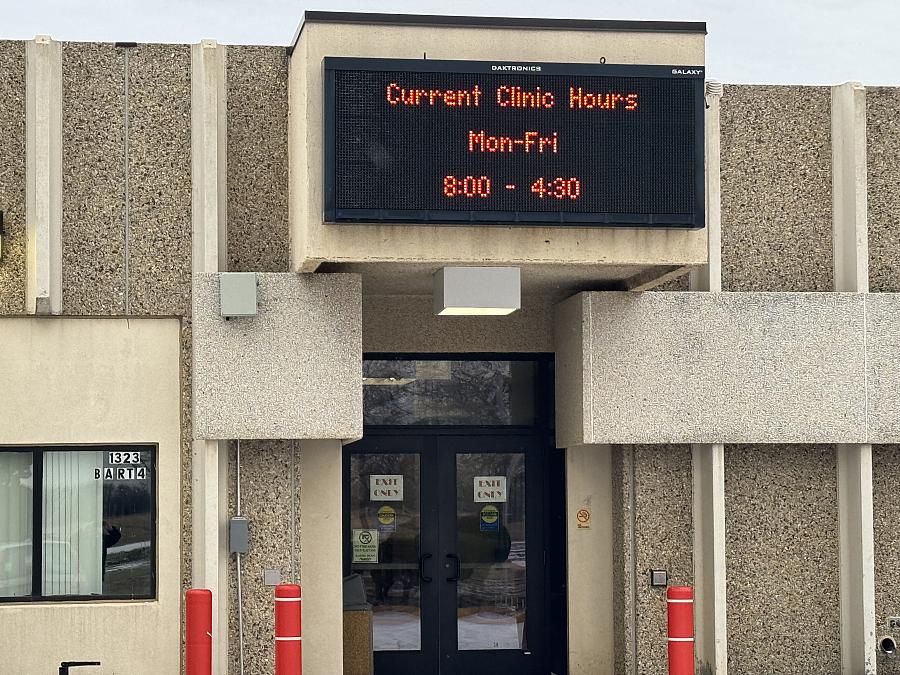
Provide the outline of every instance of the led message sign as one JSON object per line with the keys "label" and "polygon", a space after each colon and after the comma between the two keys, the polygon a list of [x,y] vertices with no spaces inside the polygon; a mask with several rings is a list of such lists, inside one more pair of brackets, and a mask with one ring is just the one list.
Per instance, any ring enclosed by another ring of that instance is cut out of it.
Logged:
{"label": "led message sign", "polygon": [[651,227],[704,227],[704,69],[695,67],[568,64],[500,64],[492,62],[325,58],[325,219],[329,222],[390,222]]}

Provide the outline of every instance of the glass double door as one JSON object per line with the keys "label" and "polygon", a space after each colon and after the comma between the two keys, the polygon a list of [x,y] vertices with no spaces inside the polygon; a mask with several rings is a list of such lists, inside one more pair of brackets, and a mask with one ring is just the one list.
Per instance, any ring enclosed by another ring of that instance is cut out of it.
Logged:
{"label": "glass double door", "polygon": [[432,674],[490,675],[544,673],[544,556],[541,512],[543,452],[537,437],[493,435],[438,435],[416,436],[370,435],[346,448],[345,467],[348,482],[345,494],[345,570],[361,575],[373,613],[375,675]]}

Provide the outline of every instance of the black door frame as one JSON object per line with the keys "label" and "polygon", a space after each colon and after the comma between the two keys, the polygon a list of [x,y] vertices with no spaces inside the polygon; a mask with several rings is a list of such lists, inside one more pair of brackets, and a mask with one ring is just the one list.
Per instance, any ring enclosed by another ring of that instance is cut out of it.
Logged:
{"label": "black door frame", "polygon": [[[363,359],[370,360],[534,361],[537,365],[535,381],[535,424],[524,426],[405,425],[401,426],[365,426],[363,440],[343,447],[343,515],[344,545],[343,568],[345,576],[350,570],[352,553],[349,532],[350,497],[346,484],[350,469],[350,455],[354,453],[380,452],[375,448],[391,439],[390,453],[420,453],[421,484],[436,479],[435,470],[451,470],[445,463],[452,462],[452,473],[455,477],[455,452],[438,452],[434,462],[425,461],[427,440],[433,437],[434,448],[445,442],[441,438],[464,437],[520,437],[528,444],[533,443],[545,451],[529,453],[540,458],[538,471],[526,469],[528,512],[532,515],[527,522],[526,551],[531,567],[540,566],[539,574],[527,574],[528,597],[540,596],[539,606],[527,609],[538,627],[528,632],[528,647],[532,665],[526,673],[566,672],[567,637],[564,623],[557,625],[565,616],[565,536],[564,499],[562,495],[562,510],[548,508],[554,488],[554,473],[546,460],[555,450],[553,354],[542,353],[365,353]],[[427,505],[424,497],[421,502],[423,537],[420,552],[428,545],[442,554],[426,562],[434,582],[429,589],[422,588],[424,606],[426,592],[433,594],[430,605],[436,610],[438,606],[438,581],[444,579],[442,562],[446,554],[447,542],[425,542],[426,518],[439,518],[434,511],[440,504]],[[477,657],[499,656],[504,652],[473,651],[447,660],[454,662],[448,671],[477,675]],[[449,624],[438,628],[438,621],[432,620],[428,629],[423,605],[421,659],[426,659],[426,644],[437,652],[440,645],[438,630],[450,630]],[[390,669],[388,652],[378,652],[386,668]],[[492,664],[491,673],[503,673],[502,664]],[[423,661],[418,672],[428,672],[432,665]],[[455,510],[455,495],[446,508]],[[446,611],[442,620],[447,624],[452,618]],[[538,594],[532,592],[532,585],[541,585]],[[550,539],[551,531],[557,533],[552,545]],[[488,447],[474,452],[492,452]],[[401,652],[404,658],[409,659],[409,652]]]}

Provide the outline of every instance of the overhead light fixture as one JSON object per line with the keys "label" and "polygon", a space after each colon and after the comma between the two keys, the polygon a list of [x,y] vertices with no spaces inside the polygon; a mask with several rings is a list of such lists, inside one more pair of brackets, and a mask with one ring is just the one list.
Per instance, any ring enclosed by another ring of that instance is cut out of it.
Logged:
{"label": "overhead light fixture", "polygon": [[507,315],[521,308],[521,273],[519,267],[442,267],[434,274],[434,314],[442,316],[472,316]]}

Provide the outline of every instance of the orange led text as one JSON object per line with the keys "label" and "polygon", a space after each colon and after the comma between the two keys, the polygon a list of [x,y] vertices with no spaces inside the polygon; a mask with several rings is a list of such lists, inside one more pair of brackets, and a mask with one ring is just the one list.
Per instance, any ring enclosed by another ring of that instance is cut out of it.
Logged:
{"label": "orange led text", "polygon": [[393,106],[401,105],[408,106],[437,106],[441,104],[452,107],[479,107],[483,92],[476,83],[471,89],[460,90],[446,89],[427,89],[405,88],[396,83],[389,83],[386,88],[386,101]]}
{"label": "orange led text", "polygon": [[638,109],[638,96],[635,92],[626,94],[615,92],[588,92],[581,87],[569,87],[569,109],[590,109],[613,110],[617,108],[632,111]]}
{"label": "orange led text", "polygon": [[468,152],[506,153],[521,152],[529,153],[533,152],[542,153],[558,153],[559,147],[558,133],[554,131],[548,136],[542,136],[538,131],[525,131],[520,137],[500,136],[490,136],[483,130],[477,131],[469,130],[468,135]]}

